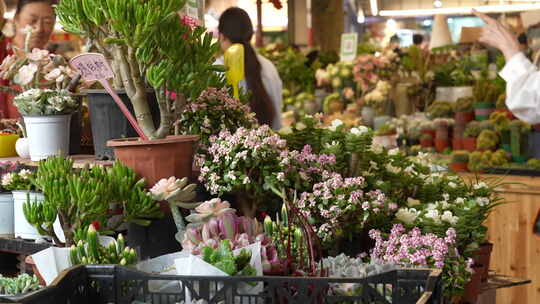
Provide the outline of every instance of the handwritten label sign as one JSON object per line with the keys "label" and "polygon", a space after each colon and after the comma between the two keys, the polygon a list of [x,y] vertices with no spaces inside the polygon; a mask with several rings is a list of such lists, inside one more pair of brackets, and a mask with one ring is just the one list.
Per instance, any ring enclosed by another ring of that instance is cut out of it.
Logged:
{"label": "handwritten label sign", "polygon": [[137,133],[143,140],[147,140],[147,138],[135,119],[131,113],[120,98],[112,88],[107,79],[113,78],[114,74],[106,59],[102,54],[96,53],[86,53],[77,56],[70,60],[71,67],[79,72],[85,81],[99,81],[114,100]]}
{"label": "handwritten label sign", "polygon": [[349,62],[354,60],[355,59],[357,54],[358,40],[358,34],[356,33],[346,33],[342,35],[341,40],[341,48],[340,57],[341,61]]}
{"label": "handwritten label sign", "polygon": [[98,81],[104,79],[109,79],[114,77],[114,74],[107,61],[103,55],[98,53],[87,53],[74,57],[70,62],[71,66],[76,69],[81,73],[83,79],[87,81]]}

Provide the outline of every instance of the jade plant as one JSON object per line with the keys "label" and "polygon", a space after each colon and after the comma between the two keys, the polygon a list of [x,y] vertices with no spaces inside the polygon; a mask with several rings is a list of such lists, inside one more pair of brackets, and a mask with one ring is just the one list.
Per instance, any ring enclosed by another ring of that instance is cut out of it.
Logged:
{"label": "jade plant", "polygon": [[[163,138],[170,134],[175,117],[179,115],[188,101],[196,98],[208,87],[220,88],[225,86],[224,75],[216,72],[223,72],[225,67],[214,65],[214,58],[220,46],[212,40],[212,35],[203,27],[197,26],[195,21],[186,16],[180,18],[177,12],[183,9],[187,0],[161,0],[139,1],[111,0],[63,0],[55,7],[60,23],[66,31],[86,38],[109,60],[116,76],[114,83],[115,88],[124,88],[132,103],[138,123],[148,138]],[[160,126],[154,126],[147,95],[147,83],[154,89],[160,113]]]}
{"label": "jade plant", "polygon": [[452,154],[452,163],[468,163],[469,161],[469,153],[466,151],[454,151]]}
{"label": "jade plant", "polygon": [[[60,157],[52,157],[40,163],[36,176],[33,182],[44,194],[45,201],[41,202],[28,202],[24,204],[23,210],[28,222],[36,227],[41,234],[51,236],[57,244],[62,245],[53,228],[53,224],[58,216],[65,238],[65,245],[70,246],[74,244],[75,232],[89,225],[93,222],[106,223],[109,229],[113,230],[119,227],[123,222],[130,222],[142,225],[150,225],[150,220],[143,218],[156,218],[161,216],[159,206],[148,194],[144,188],[144,181],[137,178],[134,171],[116,162],[112,168],[96,166],[91,169],[87,167],[81,170],[73,169],[73,160]],[[109,221],[109,208],[112,203],[118,204],[122,210],[115,221]]]}
{"label": "jade plant", "polygon": [[98,238],[99,236],[93,225],[89,225],[88,229],[84,229],[80,239],[76,246],[72,245],[69,252],[69,258],[72,265],[105,264],[134,265],[137,261],[137,255],[134,249],[125,246],[125,241],[121,233],[116,240],[112,241],[106,246],[101,245]]}
{"label": "jade plant", "polygon": [[37,290],[41,288],[39,280],[35,274],[31,276],[28,274],[22,274],[14,278],[2,277],[4,276],[0,275],[0,295],[15,295],[22,294]]}
{"label": "jade plant", "polygon": [[478,148],[482,150],[491,150],[495,148],[496,148],[499,143],[499,137],[496,132],[495,132],[491,130],[482,130],[478,137],[477,145],[477,149]]}

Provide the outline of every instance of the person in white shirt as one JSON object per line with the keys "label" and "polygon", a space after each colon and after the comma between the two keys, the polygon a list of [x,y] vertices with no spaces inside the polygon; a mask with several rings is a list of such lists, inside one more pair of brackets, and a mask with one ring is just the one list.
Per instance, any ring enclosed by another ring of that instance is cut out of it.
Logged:
{"label": "person in white shirt", "polygon": [[487,24],[484,28],[479,41],[501,50],[506,60],[506,65],[500,73],[500,75],[507,83],[507,95],[506,104],[509,109],[517,118],[531,124],[536,124],[540,123],[540,71],[521,51],[520,45],[515,35],[498,21],[474,10],[473,13],[480,18]]}
{"label": "person in white shirt", "polygon": [[[245,80],[240,83],[240,87],[248,90],[251,94],[250,106],[260,124],[266,124],[270,126],[275,130],[281,129],[282,125],[281,118],[282,96],[282,90],[283,86],[277,70],[270,60],[256,53],[250,42],[254,33],[253,26],[248,14],[243,9],[236,7],[231,7],[223,12],[219,19],[219,40],[223,51],[225,51],[233,44],[239,43],[244,46]],[[217,61],[223,64],[223,58]]]}

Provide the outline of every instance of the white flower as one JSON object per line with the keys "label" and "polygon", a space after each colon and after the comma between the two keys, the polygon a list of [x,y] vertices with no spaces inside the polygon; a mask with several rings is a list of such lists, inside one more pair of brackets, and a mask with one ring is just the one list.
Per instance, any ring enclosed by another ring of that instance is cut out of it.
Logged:
{"label": "white flower", "polygon": [[428,203],[427,210],[434,210],[438,208],[438,203],[430,203],[429,205]]}
{"label": "white flower", "polygon": [[489,204],[490,202],[489,198],[484,197],[480,197],[476,199],[477,204],[482,207],[483,207]]}
{"label": "white flower", "polygon": [[417,206],[415,205],[420,205],[420,201],[409,197],[407,200],[407,205],[410,207]]}
{"label": "white flower", "polygon": [[402,222],[409,225],[413,223],[417,219],[419,212],[416,210],[412,208],[400,208],[396,214],[396,218]]}
{"label": "white flower", "polygon": [[336,131],[338,127],[341,127],[339,126],[343,125],[343,121],[342,121],[338,119],[334,119],[336,120],[333,120],[330,127],[328,128],[332,131]]}
{"label": "white flower", "polygon": [[60,68],[56,68],[44,76],[45,79],[49,81],[57,80],[61,75],[62,77],[62,70]]}
{"label": "white flower", "polygon": [[287,135],[292,133],[293,132],[291,128],[289,127],[285,127],[283,128],[282,128],[279,132],[284,135]]}
{"label": "white flower", "polygon": [[4,175],[3,174],[1,182],[2,186],[9,186],[13,181],[13,173],[8,173]]}
{"label": "white flower", "polygon": [[304,123],[300,122],[296,124],[296,129],[300,131],[306,129],[307,126]]}
{"label": "white flower", "polygon": [[394,148],[396,149],[392,149],[388,151],[388,155],[393,156],[399,154],[400,152],[399,148]]}
{"label": "white flower", "polygon": [[488,185],[484,182],[480,182],[476,184],[475,183],[474,188],[475,190],[479,190],[484,188],[488,188]]}
{"label": "white flower", "polygon": [[28,179],[31,176],[32,172],[30,170],[26,169],[22,169],[19,173],[19,176],[24,179]]}
{"label": "white flower", "polygon": [[377,154],[381,154],[384,150],[383,151],[384,147],[378,144],[372,144],[371,147],[371,151]]}
{"label": "white flower", "polygon": [[378,166],[376,162],[372,161],[370,161],[370,168],[372,168],[376,170],[378,169]]}
{"label": "white flower", "polygon": [[250,183],[251,182],[249,177],[246,176],[243,181],[244,186],[245,185]]}
{"label": "white flower", "polygon": [[27,55],[27,58],[32,61],[41,61],[46,59],[49,55],[49,51],[41,49],[35,48],[34,48],[31,53]]}
{"label": "white flower", "polygon": [[450,197],[451,196],[447,193],[444,193],[443,195],[443,199],[446,201],[448,201]]}
{"label": "white flower", "polygon": [[365,126],[360,126],[351,129],[350,132],[355,135],[360,136],[368,132],[369,132],[369,128],[368,128]]}
{"label": "white flower", "polygon": [[457,198],[455,201],[456,204],[463,204],[465,202],[464,198]]}
{"label": "white flower", "polygon": [[33,80],[34,76],[38,69],[38,67],[35,63],[30,63],[20,68],[17,74],[15,75],[14,80],[15,84],[17,84],[23,86],[27,85]]}
{"label": "white flower", "polygon": [[453,215],[451,211],[445,211],[441,217],[441,220],[450,223],[451,225],[455,225],[457,223],[458,219],[458,217]]}
{"label": "white flower", "polygon": [[415,172],[414,167],[415,166],[411,165],[407,167],[404,170],[405,173],[411,174]]}
{"label": "white flower", "polygon": [[385,167],[387,171],[391,172],[389,173],[399,174],[401,172],[401,168],[393,166],[392,164],[388,163]]}
{"label": "white flower", "polygon": [[456,188],[457,186],[454,182],[450,182],[449,184],[448,182],[448,186],[451,188]]}
{"label": "white flower", "polygon": [[440,215],[438,210],[428,210],[428,211],[425,216],[426,218],[430,218],[437,224],[439,224],[441,221]]}

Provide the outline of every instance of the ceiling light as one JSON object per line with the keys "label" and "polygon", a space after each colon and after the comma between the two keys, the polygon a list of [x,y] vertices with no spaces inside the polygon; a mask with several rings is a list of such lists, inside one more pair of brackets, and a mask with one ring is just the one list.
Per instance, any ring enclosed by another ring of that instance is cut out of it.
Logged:
{"label": "ceiling light", "polygon": [[436,8],[441,8],[442,6],[442,1],[438,0],[436,0],[433,2],[433,6]]}
{"label": "ceiling light", "polygon": [[357,22],[360,24],[365,23],[365,17],[364,13],[362,9],[359,9],[357,15]]}
{"label": "ceiling light", "polygon": [[370,2],[371,12],[373,16],[377,16],[379,14],[378,1],[379,0],[370,0]]}
{"label": "ceiling light", "polygon": [[472,7],[458,7],[448,8],[426,9],[398,10],[382,10],[378,13],[382,16],[392,17],[423,16],[441,14],[472,14],[472,9],[475,9],[480,12],[487,13],[491,13],[514,12],[540,9],[540,4],[516,4],[512,5],[491,5]]}
{"label": "ceiling light", "polygon": [[431,26],[433,22],[431,21],[433,20],[427,19],[422,22],[423,26]]}

